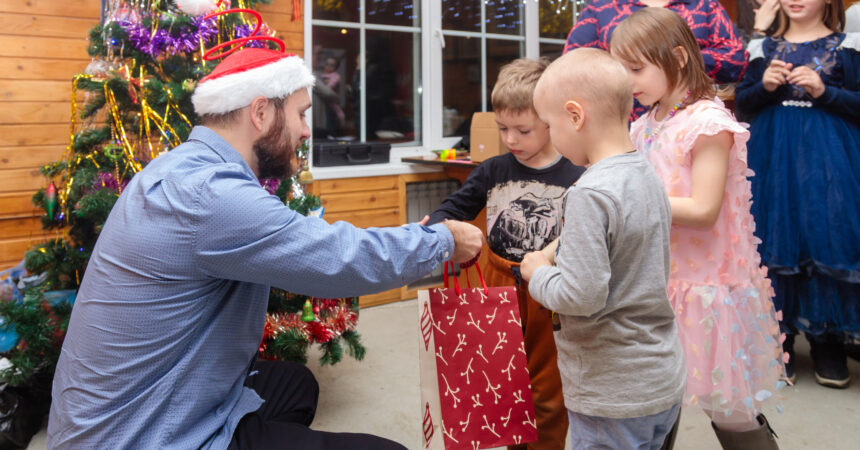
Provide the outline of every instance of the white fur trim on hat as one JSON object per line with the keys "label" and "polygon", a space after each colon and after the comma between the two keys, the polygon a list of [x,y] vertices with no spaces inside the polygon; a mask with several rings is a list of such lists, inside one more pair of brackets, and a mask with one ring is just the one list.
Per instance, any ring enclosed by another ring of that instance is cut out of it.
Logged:
{"label": "white fur trim on hat", "polygon": [[191,99],[197,115],[213,115],[224,114],[250,105],[254,98],[261,96],[268,98],[285,98],[299,89],[312,87],[315,82],[315,77],[299,56],[289,56],[269,64],[245,71],[222,76],[199,83],[194,92]]}

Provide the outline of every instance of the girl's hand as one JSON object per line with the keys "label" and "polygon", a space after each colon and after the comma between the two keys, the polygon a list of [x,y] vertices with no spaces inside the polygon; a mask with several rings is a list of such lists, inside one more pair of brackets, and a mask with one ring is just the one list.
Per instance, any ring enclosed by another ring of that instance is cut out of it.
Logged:
{"label": "girl's hand", "polygon": [[535,251],[525,255],[520,265],[520,272],[523,279],[527,282],[530,280],[535,270],[539,267],[552,264],[550,262],[547,258],[541,251]]}
{"label": "girl's hand", "polygon": [[762,84],[764,89],[768,92],[774,92],[779,86],[786,84],[788,76],[791,74],[792,64],[780,60],[774,59],[765,71],[762,78]]}
{"label": "girl's hand", "polygon": [[765,34],[766,30],[772,25],[780,8],[780,4],[779,0],[762,0],[759,8],[755,10],[755,17],[753,30]]}
{"label": "girl's hand", "polygon": [[825,86],[819,74],[807,66],[800,66],[791,71],[787,79],[788,82],[801,87],[811,96],[816,99],[823,95],[825,90]]}

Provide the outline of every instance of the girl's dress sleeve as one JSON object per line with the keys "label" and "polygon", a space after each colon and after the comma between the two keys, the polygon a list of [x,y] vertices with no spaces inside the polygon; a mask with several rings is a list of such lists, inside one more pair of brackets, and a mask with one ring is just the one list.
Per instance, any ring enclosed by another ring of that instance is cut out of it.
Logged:
{"label": "girl's dress sleeve", "polygon": [[819,98],[812,100],[815,106],[832,113],[844,116],[850,121],[860,126],[860,33],[848,33],[840,47],[840,56],[843,60],[844,79],[841,87],[827,85],[823,94]]}
{"label": "girl's dress sleeve", "polygon": [[718,83],[731,83],[739,81],[743,75],[747,65],[747,53],[737,30],[726,11],[717,0],[704,0],[708,2],[706,19],[709,30],[708,42],[699,42],[707,73]]}
{"label": "girl's dress sleeve", "polygon": [[703,136],[714,136],[724,131],[728,131],[732,136],[733,144],[731,150],[732,157],[744,163],[742,167],[746,167],[747,161],[746,144],[749,138],[749,132],[745,126],[736,121],[731,113],[719,99],[712,100],[702,100],[688,107],[691,118],[683,129],[678,130],[675,140],[681,143],[680,150],[685,156],[689,157],[698,139]]}
{"label": "girl's dress sleeve", "polygon": [[779,87],[773,92],[767,92],[764,88],[762,82],[763,73],[767,67],[768,62],[764,56],[763,49],[765,38],[751,40],[749,44],[750,61],[743,78],[736,87],[735,96],[735,103],[739,112],[748,115],[755,115],[765,108],[778,103],[783,96],[781,91],[788,88],[784,85]]}
{"label": "girl's dress sleeve", "polygon": [[578,19],[568,35],[567,42],[564,49],[564,53],[574,49],[582,47],[595,48],[605,48],[609,43],[601,43],[598,32],[599,30],[598,13],[597,8],[606,1],[597,0],[588,3],[586,7],[581,11]]}

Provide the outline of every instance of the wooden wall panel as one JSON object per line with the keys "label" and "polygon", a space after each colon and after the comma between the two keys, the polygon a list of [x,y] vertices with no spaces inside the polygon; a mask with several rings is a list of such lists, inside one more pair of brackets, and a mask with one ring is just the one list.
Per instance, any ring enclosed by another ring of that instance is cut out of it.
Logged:
{"label": "wooden wall panel", "polygon": [[72,39],[64,38],[29,36],[0,35],[0,55],[4,56],[23,57],[32,57],[37,54],[40,58],[60,59],[89,59],[87,53],[88,42],[84,37]]}
{"label": "wooden wall panel", "polygon": [[54,16],[16,14],[8,13],[0,13],[0,28],[5,34],[25,36],[54,37],[66,38],[73,37],[83,38],[87,37],[93,25],[91,20],[83,18],[60,17]]}
{"label": "wooden wall panel", "polygon": [[[21,260],[25,251],[41,241],[56,236],[55,232],[46,233],[42,230],[39,217],[42,212],[31,204],[31,196],[48,182],[37,170],[43,165],[61,158],[68,142],[72,76],[84,70],[90,60],[87,50],[89,30],[100,20],[100,0],[0,0],[0,270]],[[289,52],[303,54],[303,22],[291,20],[292,2],[287,0],[272,0],[273,5],[262,6],[264,20],[286,44]],[[82,93],[78,97],[79,107],[84,100]]]}
{"label": "wooden wall panel", "polygon": [[22,14],[33,14],[45,16],[55,16],[75,18],[81,18],[93,20],[94,25],[99,20],[100,14],[100,0],[31,0],[0,0],[0,12],[6,12]]}
{"label": "wooden wall panel", "polygon": [[0,218],[9,218],[32,217],[38,216],[39,211],[32,203],[31,198],[35,192],[31,191],[24,191],[20,192],[7,192],[0,194]]}
{"label": "wooden wall panel", "polygon": [[42,80],[61,81],[66,83],[70,86],[74,75],[80,72],[86,67],[88,60],[84,59],[64,60],[40,59],[27,59],[15,57],[4,57],[0,56],[0,79],[29,80]]}
{"label": "wooden wall panel", "polygon": [[62,123],[69,120],[71,111],[68,102],[15,102],[10,108],[0,110],[0,124],[32,124],[55,123]]}
{"label": "wooden wall panel", "polygon": [[5,169],[38,168],[47,161],[54,161],[62,157],[65,151],[65,147],[57,146],[32,146],[23,150],[19,147],[0,147],[0,170]]}

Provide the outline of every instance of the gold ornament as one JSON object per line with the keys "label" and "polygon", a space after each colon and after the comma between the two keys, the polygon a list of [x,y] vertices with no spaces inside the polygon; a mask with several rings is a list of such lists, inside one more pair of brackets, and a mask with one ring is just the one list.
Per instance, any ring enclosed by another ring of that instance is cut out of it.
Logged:
{"label": "gold ornament", "polygon": [[308,163],[303,163],[302,170],[299,174],[298,179],[300,184],[305,185],[310,184],[314,182],[313,176],[309,170]]}
{"label": "gold ornament", "polygon": [[196,86],[196,81],[192,79],[185,79],[182,83],[182,87],[184,91],[189,92],[195,91],[194,90]]}

